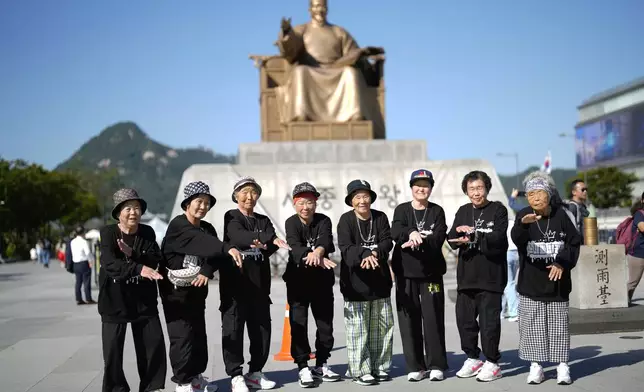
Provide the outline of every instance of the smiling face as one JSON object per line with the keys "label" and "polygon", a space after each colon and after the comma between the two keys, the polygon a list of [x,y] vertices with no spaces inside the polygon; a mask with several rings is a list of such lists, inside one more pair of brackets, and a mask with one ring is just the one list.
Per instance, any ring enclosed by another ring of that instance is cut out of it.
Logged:
{"label": "smiling face", "polygon": [[543,190],[532,190],[534,191],[527,192],[526,195],[529,204],[534,211],[544,213],[549,204],[550,198],[547,192]]}
{"label": "smiling face", "polygon": [[246,210],[252,210],[255,206],[259,197],[259,194],[255,186],[252,185],[248,185],[243,187],[236,192],[236,196],[237,202],[239,207]]}
{"label": "smiling face", "polygon": [[200,194],[192,199],[186,208],[186,214],[191,217],[199,220],[203,219],[206,215],[210,208],[210,197],[204,194]]}
{"label": "smiling face", "polygon": [[135,227],[139,224],[142,212],[141,206],[138,200],[131,200],[124,203],[121,208],[119,215],[119,222],[122,226],[130,229]]}
{"label": "smiling face", "polygon": [[297,214],[302,220],[308,221],[315,213],[317,205],[316,201],[314,197],[296,197],[294,202],[294,206]]}
{"label": "smiling face", "polygon": [[371,201],[371,196],[369,192],[364,190],[360,190],[355,192],[352,197],[352,205],[355,211],[361,214],[365,214],[369,212],[372,200]]}
{"label": "smiling face", "polygon": [[422,180],[417,180],[413,182],[413,184],[411,188],[412,194],[413,199],[420,202],[428,200],[432,192],[432,188],[430,184],[429,180],[421,179]]}
{"label": "smiling face", "polygon": [[312,20],[319,23],[325,23],[327,15],[328,10],[327,5],[327,0],[310,0],[309,10]]}
{"label": "smiling face", "polygon": [[479,207],[485,204],[487,197],[487,190],[485,185],[483,181],[479,179],[475,180],[467,183],[467,195],[470,200],[475,207]]}

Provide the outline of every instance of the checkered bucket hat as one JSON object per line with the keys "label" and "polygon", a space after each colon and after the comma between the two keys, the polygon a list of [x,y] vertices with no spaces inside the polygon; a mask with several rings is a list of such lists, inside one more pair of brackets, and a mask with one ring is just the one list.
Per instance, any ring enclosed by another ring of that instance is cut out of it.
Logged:
{"label": "checkered bucket hat", "polygon": [[186,185],[184,189],[184,199],[181,203],[181,208],[185,211],[188,205],[192,199],[200,195],[206,195],[210,197],[210,202],[209,209],[213,207],[216,203],[216,199],[211,193],[208,185],[201,181],[195,181],[197,182],[192,182]]}
{"label": "checkered bucket hat", "polygon": [[147,205],[146,201],[139,197],[137,191],[131,188],[123,188],[114,193],[113,197],[114,207],[112,211],[112,217],[117,220],[119,219],[119,215],[122,207],[124,203],[128,201],[135,200],[139,201],[141,208],[141,213],[144,214],[147,209]]}
{"label": "checkered bucket hat", "polygon": [[311,194],[317,198],[320,197],[320,194],[313,185],[307,182],[302,182],[304,183],[297,184],[294,188],[292,192],[292,196],[294,199],[297,195],[306,194]]}

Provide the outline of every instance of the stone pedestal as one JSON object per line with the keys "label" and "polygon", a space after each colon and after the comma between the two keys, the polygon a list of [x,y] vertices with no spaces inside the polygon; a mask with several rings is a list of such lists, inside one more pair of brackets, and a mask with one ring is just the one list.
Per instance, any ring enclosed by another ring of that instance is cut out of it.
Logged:
{"label": "stone pedestal", "polygon": [[579,260],[572,272],[572,291],[570,295],[570,306],[579,309],[599,309],[622,308],[628,308],[627,285],[627,264],[624,245],[616,244],[601,244],[595,245],[581,246]]}

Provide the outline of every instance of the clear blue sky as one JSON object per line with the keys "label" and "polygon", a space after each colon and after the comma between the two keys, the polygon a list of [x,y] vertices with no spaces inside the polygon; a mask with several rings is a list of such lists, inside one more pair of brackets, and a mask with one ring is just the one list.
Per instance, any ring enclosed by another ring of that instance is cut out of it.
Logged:
{"label": "clear blue sky", "polygon": [[[236,153],[238,143],[259,141],[258,72],[248,58],[249,54],[272,54],[281,16],[292,16],[294,24],[307,21],[308,0],[183,1],[141,0],[88,1],[84,0],[0,0],[0,156],[10,159],[23,158],[53,168],[103,128],[121,120],[134,120],[154,139],[174,147],[203,145],[223,153]],[[519,152],[521,167],[541,163],[549,148],[553,155],[553,167],[574,167],[573,140],[558,138],[559,132],[572,132],[576,119],[576,106],[588,96],[644,75],[644,52],[642,48],[643,0],[416,0],[385,1],[381,0],[330,0],[330,21],[348,29],[361,45],[384,46],[387,52],[386,75],[387,136],[391,139],[427,139],[429,159],[488,158],[501,174],[514,172],[514,160],[495,156],[499,152]]]}

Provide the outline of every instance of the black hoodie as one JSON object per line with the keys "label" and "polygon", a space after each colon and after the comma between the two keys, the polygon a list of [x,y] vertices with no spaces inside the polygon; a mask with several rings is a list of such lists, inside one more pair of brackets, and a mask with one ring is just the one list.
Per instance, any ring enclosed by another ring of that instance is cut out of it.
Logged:
{"label": "black hoodie", "polygon": [[[392,280],[388,262],[389,254],[393,247],[389,222],[385,213],[371,209],[371,220],[365,221],[359,220],[353,210],[344,213],[340,218],[337,229],[338,243],[342,256],[340,282],[341,291],[346,301],[369,301],[391,297]],[[372,253],[371,247],[378,253],[379,268],[375,270],[360,268],[361,261]],[[371,236],[368,235],[370,226],[372,229]]]}
{"label": "black hoodie", "polygon": [[[99,274],[99,287],[98,310],[103,322],[114,323],[120,323],[135,322],[158,315],[157,304],[157,287],[155,281],[146,279],[139,276],[144,265],[156,270],[162,258],[161,252],[157,243],[154,230],[149,226],[140,223],[136,233],[132,234],[123,234],[116,223],[103,227],[100,231],[101,238],[100,251],[101,268]],[[132,255],[128,260],[117,244],[117,239],[121,239],[133,249]]]}
{"label": "black hoodie", "polygon": [[196,265],[200,266],[200,274],[212,279],[214,273],[221,263],[235,263],[227,253],[231,246],[219,240],[215,228],[209,223],[202,220],[199,227],[194,226],[187,218],[184,213],[175,217],[168,226],[161,248],[163,256],[159,271],[165,279],[159,281],[159,290],[164,306],[169,309],[175,306],[183,307],[188,306],[200,309],[205,309],[205,300],[208,294],[208,285],[197,287],[193,286],[183,287],[175,287],[167,278],[167,270],[177,270]]}
{"label": "black hoodie", "polygon": [[[533,212],[532,208],[527,207],[518,212],[511,233],[512,238],[518,249],[520,263],[517,284],[517,291],[522,295],[537,301],[543,301],[564,302],[569,300],[569,294],[572,288],[571,271],[577,263],[581,241],[581,237],[575,225],[561,205],[552,206],[550,217],[545,217],[534,223],[525,225],[520,221],[524,216]],[[559,263],[564,269],[561,279],[556,282],[549,279],[550,269],[546,268],[554,262]]]}
{"label": "black hoodie", "polygon": [[507,283],[507,254],[508,246],[507,229],[509,224],[507,209],[502,203],[489,201],[483,208],[474,208],[473,204],[469,203],[460,207],[455,216],[454,222],[448,234],[448,239],[463,237],[463,233],[457,233],[456,228],[463,225],[476,228],[477,242],[470,244],[460,245],[449,242],[450,246],[454,249],[459,249],[457,269],[457,280],[458,290],[481,290],[502,293]]}
{"label": "black hoodie", "polygon": [[272,242],[277,238],[273,224],[267,216],[257,213],[252,217],[245,216],[237,209],[227,211],[224,217],[224,240],[243,252],[252,251],[251,246],[254,240],[258,240],[263,244],[267,245],[267,249],[261,251],[261,257],[244,256],[243,265],[241,270],[235,265],[222,265],[220,272],[220,293],[223,309],[234,299],[266,300],[270,301],[271,277],[270,257],[279,248]]}
{"label": "black hoodie", "polygon": [[311,267],[306,265],[304,260],[308,254],[318,247],[322,247],[325,251],[323,257],[328,257],[329,254],[334,252],[335,248],[333,243],[332,226],[330,218],[323,214],[315,213],[310,224],[306,225],[302,222],[297,214],[290,217],[285,221],[286,240],[292,250],[289,253],[289,259],[283,279],[287,284],[305,288],[309,291],[315,290],[319,287],[329,287],[334,285],[335,281],[334,270],[321,267]]}

